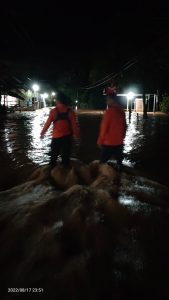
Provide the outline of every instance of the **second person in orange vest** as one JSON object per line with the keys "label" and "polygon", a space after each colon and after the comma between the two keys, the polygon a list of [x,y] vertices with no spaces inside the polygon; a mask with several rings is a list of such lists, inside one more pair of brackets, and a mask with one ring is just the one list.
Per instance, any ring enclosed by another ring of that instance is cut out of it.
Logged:
{"label": "second person in orange vest", "polygon": [[69,165],[70,161],[71,152],[72,144],[72,139],[74,138],[78,139],[80,135],[79,127],[75,113],[68,105],[69,105],[69,99],[65,94],[61,92],[57,94],[56,103],[56,108],[52,109],[48,118],[41,132],[41,138],[43,138],[51,123],[53,123],[53,127],[51,147],[51,153],[50,164],[51,168],[55,167],[57,163],[57,159],[59,155],[61,155],[62,161],[63,166],[67,167]]}
{"label": "second person in orange vest", "polygon": [[117,96],[115,95],[109,95],[106,97],[107,103],[107,109],[103,117],[101,124],[99,136],[97,142],[100,147],[101,145],[101,157],[100,162],[102,163],[106,163],[112,158],[114,158],[117,162],[117,166],[120,171],[122,167],[123,153],[123,145],[126,132],[126,125],[125,114],[123,110],[119,104],[117,102]]}

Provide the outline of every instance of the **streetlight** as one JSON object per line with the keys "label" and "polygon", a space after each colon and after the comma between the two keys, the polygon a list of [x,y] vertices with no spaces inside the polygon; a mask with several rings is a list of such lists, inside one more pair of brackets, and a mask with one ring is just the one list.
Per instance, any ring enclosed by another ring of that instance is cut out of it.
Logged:
{"label": "streetlight", "polygon": [[76,105],[75,108],[77,111],[78,107],[78,100],[75,100]]}
{"label": "streetlight", "polygon": [[128,112],[129,105],[129,101],[133,100],[133,99],[135,95],[131,90],[126,96],[127,98],[127,110]]}
{"label": "streetlight", "polygon": [[78,102],[79,96],[79,94],[77,90],[77,95],[75,101],[76,106],[75,107],[76,111],[78,109],[78,105],[79,101]]}
{"label": "streetlight", "polygon": [[46,93],[43,94],[44,99],[48,98],[48,94]]}
{"label": "streetlight", "polygon": [[[34,97],[36,97],[37,98],[37,102],[38,102],[38,92],[40,88],[38,84],[35,83],[35,84],[33,84],[32,88],[34,92]],[[39,103],[38,104],[39,104]],[[38,105],[39,106],[39,105]]]}
{"label": "streetlight", "polygon": [[32,104],[31,105],[32,101],[32,98],[31,100],[32,96],[32,91],[28,89],[27,94],[27,98],[26,96],[27,100],[26,98],[27,102],[27,107],[31,106]]}
{"label": "streetlight", "polygon": [[54,92],[52,92],[51,95],[54,96],[57,94]]}
{"label": "streetlight", "polygon": [[32,88],[34,92],[38,92],[39,90],[39,85],[37,84],[33,84]]}
{"label": "streetlight", "polygon": [[42,99],[44,99],[48,98],[48,94],[46,93],[44,93],[40,95]]}
{"label": "streetlight", "polygon": [[127,99],[130,100],[132,100],[134,98],[135,94],[133,92],[129,92],[127,95]]}
{"label": "streetlight", "polygon": [[40,95],[43,101],[44,108],[46,108],[46,103],[45,99],[49,98],[48,97],[48,94],[46,93],[44,93]]}

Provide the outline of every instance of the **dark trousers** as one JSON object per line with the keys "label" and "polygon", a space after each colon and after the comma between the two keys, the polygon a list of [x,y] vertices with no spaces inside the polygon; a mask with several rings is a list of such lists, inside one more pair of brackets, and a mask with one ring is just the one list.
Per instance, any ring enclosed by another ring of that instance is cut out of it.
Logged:
{"label": "dark trousers", "polygon": [[102,145],[101,150],[101,157],[100,161],[101,163],[105,163],[109,160],[113,158],[117,161],[117,165],[120,170],[122,166],[123,156],[123,145],[113,146]]}
{"label": "dark trousers", "polygon": [[69,136],[65,136],[60,138],[53,138],[51,144],[51,155],[50,164],[51,168],[53,168],[55,167],[57,163],[57,159],[59,155],[61,155],[62,161],[63,166],[68,166],[70,162],[71,149],[72,145],[72,138],[69,134]]}

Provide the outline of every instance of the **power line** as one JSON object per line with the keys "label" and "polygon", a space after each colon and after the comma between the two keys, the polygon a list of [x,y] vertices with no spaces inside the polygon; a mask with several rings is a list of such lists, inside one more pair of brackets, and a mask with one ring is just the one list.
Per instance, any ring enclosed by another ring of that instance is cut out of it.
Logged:
{"label": "power line", "polygon": [[[106,83],[111,80],[117,78],[120,73],[125,71],[133,65],[137,63],[137,59],[135,58],[134,58],[124,65],[123,64],[123,68],[120,71],[116,73],[112,73],[113,75],[109,78],[108,79],[101,82],[97,84],[92,85],[88,87],[84,87],[80,89],[84,89],[89,90],[100,86]],[[105,78],[111,75],[109,73],[109,75],[105,77]]]}
{"label": "power line", "polygon": [[95,84],[91,85],[87,85],[87,86],[80,88],[82,89],[89,90],[100,86],[104,84],[117,77],[120,73],[125,71],[138,62],[138,60],[142,58],[142,57],[145,53],[146,50],[146,52],[151,51],[152,47],[156,46],[157,45],[164,39],[169,36],[168,33],[166,34],[158,40],[154,41],[149,47],[147,47],[141,51],[141,53],[137,56],[136,56],[128,62],[127,63],[123,65],[123,69],[122,69],[118,72],[114,74],[115,73],[111,73],[103,78],[95,82]]}
{"label": "power line", "polygon": [[[108,79],[106,78],[112,77],[112,76],[114,73],[115,72],[111,73],[103,78],[95,82],[95,84],[96,84],[102,81]],[[91,86],[91,84],[88,85],[83,88],[87,88]]]}

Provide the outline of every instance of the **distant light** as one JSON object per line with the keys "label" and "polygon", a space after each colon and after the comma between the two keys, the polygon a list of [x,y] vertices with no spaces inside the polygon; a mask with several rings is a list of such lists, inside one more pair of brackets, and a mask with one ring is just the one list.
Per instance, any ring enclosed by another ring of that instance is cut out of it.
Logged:
{"label": "distant light", "polygon": [[54,96],[57,94],[54,92],[52,92],[51,95]]}
{"label": "distant light", "polygon": [[132,92],[130,92],[126,95],[128,100],[132,100],[134,98],[135,94]]}
{"label": "distant light", "polygon": [[75,100],[75,103],[78,103],[78,100]]}
{"label": "distant light", "polygon": [[39,95],[44,99],[48,98],[48,94],[46,93],[42,93],[44,94]]}
{"label": "distant light", "polygon": [[39,85],[38,84],[34,84],[32,87],[32,88],[34,92],[38,92],[39,90]]}
{"label": "distant light", "polygon": [[31,97],[32,95],[32,91],[30,90],[27,91],[28,97]]}

